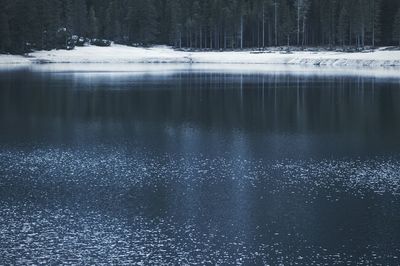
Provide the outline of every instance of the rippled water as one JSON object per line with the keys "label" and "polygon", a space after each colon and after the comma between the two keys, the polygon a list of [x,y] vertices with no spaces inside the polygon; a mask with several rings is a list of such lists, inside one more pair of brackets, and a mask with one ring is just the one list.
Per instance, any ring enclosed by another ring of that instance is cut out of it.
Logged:
{"label": "rippled water", "polygon": [[400,83],[397,79],[380,79],[357,76],[327,76],[281,72],[255,73],[230,73],[192,69],[164,72],[146,70],[141,72],[67,71],[57,65],[44,68],[37,67],[0,70],[0,264],[99,264],[178,265],[197,264],[242,265],[337,265],[372,264],[397,265],[400,258]]}

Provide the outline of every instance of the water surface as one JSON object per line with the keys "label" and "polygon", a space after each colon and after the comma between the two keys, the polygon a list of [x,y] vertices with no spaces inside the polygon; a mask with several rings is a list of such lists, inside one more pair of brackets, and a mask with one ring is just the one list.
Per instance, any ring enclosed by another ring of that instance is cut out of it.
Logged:
{"label": "water surface", "polygon": [[353,74],[330,75],[313,72],[261,71],[221,71],[184,67],[162,70],[160,66],[109,71],[50,65],[4,69],[0,73],[0,260],[2,264],[158,264],[220,264],[269,265],[374,264],[397,265],[400,254],[400,78],[382,78]]}

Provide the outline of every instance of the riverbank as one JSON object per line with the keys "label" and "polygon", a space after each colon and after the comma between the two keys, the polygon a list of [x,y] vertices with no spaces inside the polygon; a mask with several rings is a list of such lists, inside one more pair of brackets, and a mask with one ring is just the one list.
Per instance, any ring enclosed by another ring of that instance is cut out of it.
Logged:
{"label": "riverbank", "polygon": [[280,51],[228,51],[220,52],[214,51],[204,52],[178,51],[166,46],[157,46],[149,48],[122,46],[124,45],[113,45],[110,47],[98,47],[94,46],[78,47],[71,51],[63,50],[39,51],[28,54],[26,56],[4,55],[0,55],[0,64],[26,64],[49,63],[141,63],[190,63],[213,64],[272,64],[295,65],[331,66],[374,67],[400,67],[400,50],[388,50],[383,48],[371,51],[355,52],[351,53],[343,52],[321,51],[296,51],[292,52]]}

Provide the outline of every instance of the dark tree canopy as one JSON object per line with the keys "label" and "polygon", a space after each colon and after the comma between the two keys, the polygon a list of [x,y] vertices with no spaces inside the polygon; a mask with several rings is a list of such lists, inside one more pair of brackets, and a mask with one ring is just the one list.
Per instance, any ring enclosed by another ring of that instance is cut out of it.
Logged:
{"label": "dark tree canopy", "polygon": [[399,15],[400,1],[396,0],[34,0],[0,0],[0,52],[22,53],[34,49],[50,49],[63,46],[66,42],[66,33],[80,37],[106,39],[125,44],[132,45],[166,44],[178,47],[218,49],[228,49],[291,45],[302,46],[360,46],[397,45],[399,41]]}

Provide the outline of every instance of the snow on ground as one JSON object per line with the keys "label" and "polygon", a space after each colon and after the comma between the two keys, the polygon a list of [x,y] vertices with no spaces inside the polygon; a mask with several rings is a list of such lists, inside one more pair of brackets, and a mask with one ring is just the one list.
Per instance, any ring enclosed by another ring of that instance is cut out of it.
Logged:
{"label": "snow on ground", "polygon": [[22,56],[8,55],[4,54],[0,54],[0,64],[29,64],[31,61],[27,58]]}
{"label": "snow on ground", "polygon": [[18,64],[41,63],[201,63],[224,64],[274,64],[297,65],[349,66],[356,67],[400,67],[400,51],[387,51],[382,49],[372,52],[358,52],[354,53],[332,52],[303,52],[297,51],[292,53],[278,52],[270,52],[260,53],[247,51],[205,52],[198,52],[178,51],[166,46],[157,46],[150,48],[145,48],[131,47],[120,45],[114,45],[110,47],[98,47],[94,46],[82,47],[78,47],[71,51],[63,50],[41,51],[34,52],[29,54],[25,57],[21,56],[0,55],[0,64]]}

